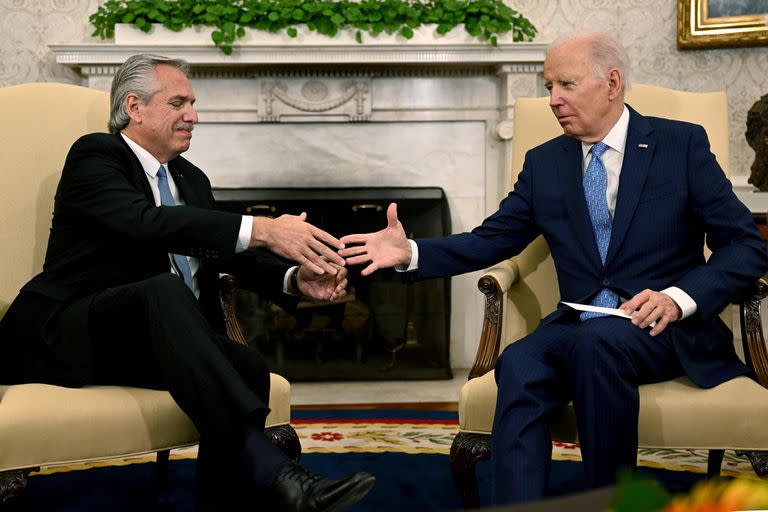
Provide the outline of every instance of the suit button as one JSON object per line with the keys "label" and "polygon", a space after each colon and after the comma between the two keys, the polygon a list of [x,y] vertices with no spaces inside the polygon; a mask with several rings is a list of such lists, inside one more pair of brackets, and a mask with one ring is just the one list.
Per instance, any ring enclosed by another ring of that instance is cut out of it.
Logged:
{"label": "suit button", "polygon": [[601,281],[601,285],[605,287],[607,287],[611,285],[611,281],[608,279],[604,279]]}

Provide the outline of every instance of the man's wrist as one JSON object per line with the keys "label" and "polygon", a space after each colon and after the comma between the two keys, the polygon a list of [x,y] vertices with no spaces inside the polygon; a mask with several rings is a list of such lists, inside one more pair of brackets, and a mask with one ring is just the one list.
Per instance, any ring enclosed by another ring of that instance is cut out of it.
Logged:
{"label": "man's wrist", "polygon": [[678,287],[672,286],[660,291],[670,297],[679,309],[680,313],[680,318],[677,320],[682,320],[687,318],[694,314],[697,310],[697,303],[684,291]]}
{"label": "man's wrist", "polygon": [[397,272],[408,272],[416,270],[418,267],[418,246],[414,240],[408,238],[408,242],[411,250],[410,253],[410,259],[408,263],[394,266]]}
{"label": "man's wrist", "polygon": [[267,233],[270,227],[270,223],[274,220],[270,218],[261,216],[252,216],[252,227],[250,239],[250,247],[262,247],[267,245],[267,240],[268,236]]}

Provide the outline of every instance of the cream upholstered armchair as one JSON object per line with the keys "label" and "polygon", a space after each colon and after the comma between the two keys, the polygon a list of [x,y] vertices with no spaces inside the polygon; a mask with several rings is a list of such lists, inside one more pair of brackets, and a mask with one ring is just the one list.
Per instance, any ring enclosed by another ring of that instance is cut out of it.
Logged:
{"label": "cream upholstered armchair", "polygon": [[[157,452],[158,477],[164,478],[170,449],[196,444],[199,432],[167,392],[118,386],[90,386],[75,389],[41,384],[4,385],[0,374],[0,505],[24,489],[29,472],[39,467]],[[0,313],[1,318],[23,284],[42,269],[51,219],[54,193],[68,148],[80,136],[90,132],[105,131],[109,115],[108,94],[78,86],[50,83],[33,83],[0,89],[0,111],[4,115],[0,128],[0,154],[2,158],[0,177]],[[270,413],[267,419],[268,435],[292,457],[298,458],[300,453],[298,438],[290,425],[290,384],[283,378],[273,374],[271,380]],[[225,302],[229,334],[243,342],[229,304]]]}
{"label": "cream upholstered armchair", "polygon": [[[684,377],[656,384],[640,386],[639,443],[641,447],[709,449],[708,473],[719,474],[724,450],[748,451],[755,471],[762,477],[768,476],[768,465],[763,455],[755,450],[768,450],[768,431],[759,427],[768,419],[768,357],[760,317],[760,302],[768,293],[768,283],[762,279],[756,283],[753,294],[741,306],[741,330],[746,358],[756,371],[760,384],[746,377],[740,377],[711,389],[701,389]],[[501,348],[530,333],[544,316],[555,309],[559,296],[555,270],[546,242],[540,237],[518,256],[505,261],[490,269],[479,279],[478,287],[485,296],[485,315],[476,360],[459,398],[459,431],[451,448],[451,469],[465,506],[474,507],[479,503],[474,464],[490,457],[490,436],[496,399],[496,387],[493,368]],[[637,84],[628,92],[626,101],[642,114],[690,121],[704,126],[709,136],[713,152],[724,170],[728,171],[728,125],[727,98],[725,92],[693,93]],[[548,106],[548,98],[518,98],[515,103],[512,165],[515,173],[521,169],[526,150],[562,133]],[[572,408],[567,407],[551,428],[553,439],[572,442],[578,440]],[[732,325],[730,306],[722,315],[727,324]]]}

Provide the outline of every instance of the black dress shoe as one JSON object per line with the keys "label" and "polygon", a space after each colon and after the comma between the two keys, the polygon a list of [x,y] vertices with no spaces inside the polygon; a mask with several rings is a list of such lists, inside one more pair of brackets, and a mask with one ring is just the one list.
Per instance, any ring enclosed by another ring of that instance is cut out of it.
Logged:
{"label": "black dress shoe", "polygon": [[334,512],[339,511],[361,500],[373,486],[375,480],[374,476],[364,472],[355,473],[341,480],[330,480],[310,471],[297,463],[291,461],[282,466],[278,472],[272,485],[276,505],[280,511],[289,512]]}

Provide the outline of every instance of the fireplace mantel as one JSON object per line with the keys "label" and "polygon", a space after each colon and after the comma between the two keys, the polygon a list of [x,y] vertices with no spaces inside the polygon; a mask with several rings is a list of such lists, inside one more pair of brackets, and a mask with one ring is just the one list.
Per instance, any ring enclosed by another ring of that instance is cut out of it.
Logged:
{"label": "fireplace mantel", "polygon": [[515,43],[496,46],[471,44],[455,45],[346,45],[262,45],[238,46],[232,55],[228,56],[212,45],[166,44],[157,45],[93,44],[59,44],[50,46],[58,63],[77,68],[92,66],[118,65],[131,55],[139,53],[162,53],[187,60],[194,66],[228,67],[232,66],[297,65],[379,64],[394,65],[443,65],[533,66],[540,69],[543,62],[545,45],[540,43]]}
{"label": "fireplace mantel", "polygon": [[212,27],[195,26],[176,33],[156,24],[146,33],[129,24],[116,24],[114,43],[106,43],[51,46],[58,63],[76,67],[95,65],[118,65],[131,55],[138,53],[166,53],[186,60],[196,66],[226,66],[376,64],[459,65],[463,64],[500,66],[515,64],[542,64],[545,45],[538,43],[512,43],[510,33],[500,35],[496,47],[470,36],[464,30],[456,29],[442,35],[437,35],[435,25],[425,25],[415,30],[411,41],[397,34],[364,35],[362,44],[355,41],[354,31],[341,31],[332,38],[303,28],[294,39],[283,32],[273,33],[247,29],[244,36],[234,45],[232,55],[226,55],[211,43]]}
{"label": "fireplace mantel", "polygon": [[[486,44],[412,44],[255,44],[236,46],[233,55],[227,56],[212,44],[186,43],[103,43],[50,45],[58,63],[77,69],[87,87],[108,91],[117,67],[135,53],[155,53],[187,60],[191,65],[191,81],[196,94],[200,123],[195,129],[192,148],[184,155],[207,172],[215,188],[343,187],[441,187],[447,194],[453,232],[469,231],[494,210],[510,188],[512,179],[511,158],[512,123],[515,97],[545,95],[542,76],[545,43]],[[483,297],[476,287],[479,271],[453,278],[451,290],[451,367],[471,368],[482,323]]]}

